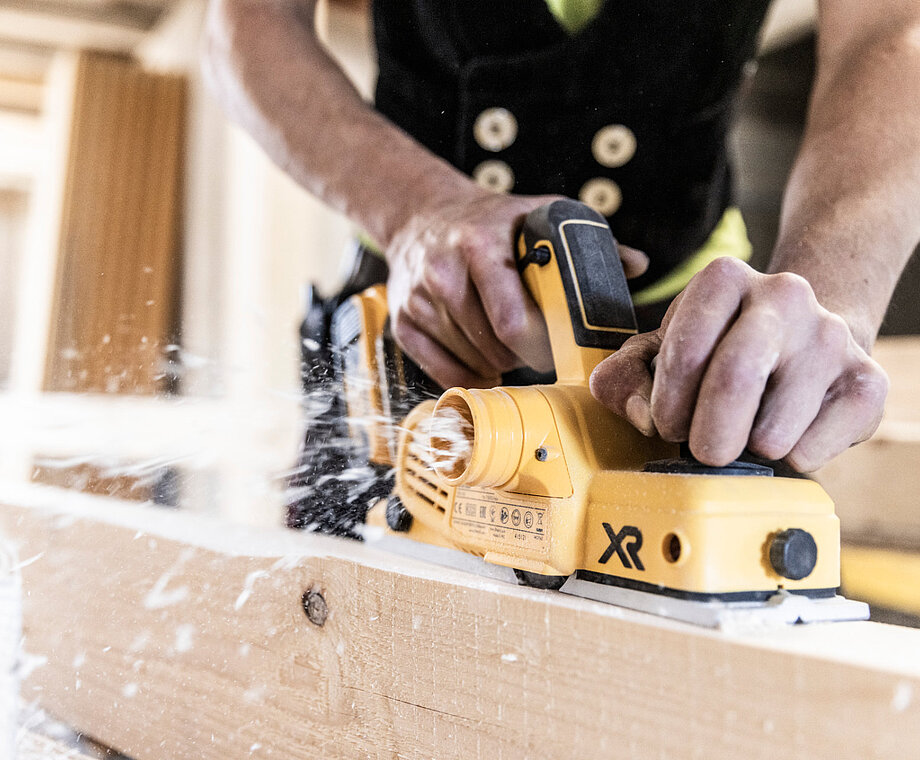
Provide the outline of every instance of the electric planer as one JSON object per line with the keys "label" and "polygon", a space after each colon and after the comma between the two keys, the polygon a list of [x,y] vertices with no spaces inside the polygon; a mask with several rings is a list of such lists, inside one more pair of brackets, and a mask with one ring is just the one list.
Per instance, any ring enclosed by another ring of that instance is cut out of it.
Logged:
{"label": "electric planer", "polygon": [[469,567],[538,588],[556,590],[708,626],[866,619],[868,606],[839,597],[839,525],[831,499],[818,484],[805,478],[779,477],[765,464],[740,460],[720,469],[695,461],[687,448],[643,435],[592,397],[587,382],[594,367],[637,331],[630,295],[613,236],[602,216],[578,202],[562,200],[544,206],[527,216],[514,256],[524,281],[547,321],[555,369],[554,383],[484,389],[453,388],[426,400],[407,379],[409,363],[388,336],[385,287],[376,285],[339,305],[332,320],[332,341],[350,442],[386,486],[376,491],[366,522],[383,537],[381,545],[438,562]]}

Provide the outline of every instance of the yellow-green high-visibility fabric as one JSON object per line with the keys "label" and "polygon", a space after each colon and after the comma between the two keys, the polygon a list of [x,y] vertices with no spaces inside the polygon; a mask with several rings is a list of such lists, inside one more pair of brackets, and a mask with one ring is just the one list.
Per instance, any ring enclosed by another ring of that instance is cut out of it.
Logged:
{"label": "yellow-green high-visibility fabric", "polygon": [[599,12],[605,0],[546,0],[547,5],[562,27],[570,34],[575,34],[585,27]]}

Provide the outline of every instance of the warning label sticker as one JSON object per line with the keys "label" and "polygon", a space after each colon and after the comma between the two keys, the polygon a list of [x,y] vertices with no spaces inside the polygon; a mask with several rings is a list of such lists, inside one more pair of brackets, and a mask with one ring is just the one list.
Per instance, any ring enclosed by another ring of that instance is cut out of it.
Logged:
{"label": "warning label sticker", "polygon": [[472,539],[479,539],[493,545],[497,543],[539,551],[547,547],[548,511],[551,499],[484,491],[462,487],[457,489],[451,518],[454,531],[463,536]]}

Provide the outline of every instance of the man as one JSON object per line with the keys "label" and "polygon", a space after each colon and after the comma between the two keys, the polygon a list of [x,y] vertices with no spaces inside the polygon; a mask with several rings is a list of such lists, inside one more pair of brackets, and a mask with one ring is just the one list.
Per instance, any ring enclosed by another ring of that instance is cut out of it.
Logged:
{"label": "man", "polygon": [[313,30],[314,0],[212,0],[208,33],[208,71],[228,110],[299,183],[354,220],[386,254],[391,322],[399,344],[440,385],[488,386],[519,364],[545,370],[550,360],[544,324],[511,263],[512,240],[523,215],[559,194],[580,198],[604,213],[623,248],[627,272],[633,275],[638,298],[666,304],[683,283],[660,325],[631,339],[595,370],[590,387],[597,398],[645,432],[684,442],[704,464],[725,465],[745,449],[809,472],[876,430],[888,380],[869,354],[897,278],[920,237],[920,2],[916,0],[823,0],[819,5],[818,66],[806,131],[786,192],[778,241],[767,274],[757,273],[736,257],[713,258],[726,239],[743,241],[739,218],[730,205],[730,176],[723,142],[743,64],[752,53],[768,0],[701,0],[688,4],[583,0],[376,0],[374,11],[380,70],[375,109],[364,103],[318,42]]}

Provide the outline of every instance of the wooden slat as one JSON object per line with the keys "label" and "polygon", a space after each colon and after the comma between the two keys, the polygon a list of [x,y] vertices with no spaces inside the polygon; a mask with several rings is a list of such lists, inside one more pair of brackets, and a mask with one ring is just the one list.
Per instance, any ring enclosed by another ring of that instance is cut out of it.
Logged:
{"label": "wooden slat", "polygon": [[180,169],[183,139],[185,86],[183,78],[145,72],[129,59],[86,52],[81,56],[76,87],[76,95],[55,309],[45,382],[45,390],[150,394],[161,385],[164,348],[171,340],[176,315],[178,260],[177,232],[180,203]]}
{"label": "wooden slat", "polygon": [[25,112],[35,114],[39,113],[43,104],[44,92],[43,82],[39,79],[29,79],[4,75],[0,71],[0,109]]}
{"label": "wooden slat", "polygon": [[89,49],[122,52],[130,51],[143,39],[144,29],[101,20],[69,18],[47,9],[0,7],[0,42],[35,45],[57,49],[72,50]]}
{"label": "wooden slat", "polygon": [[920,547],[920,336],[880,338],[873,355],[888,372],[891,382],[884,419],[872,440],[849,449],[815,474],[834,500],[844,537],[857,542],[869,541],[904,547]]}
{"label": "wooden slat", "polygon": [[162,14],[164,7],[170,4],[171,0],[3,0],[3,5],[8,8],[34,13],[41,12],[53,17],[85,22],[90,21],[100,22],[114,26],[145,30],[152,28]]}
{"label": "wooden slat", "polygon": [[[871,623],[839,623],[743,633],[713,632],[550,592],[526,589],[385,554],[369,546],[330,538],[233,527],[178,513],[122,505],[115,511],[81,494],[32,496],[7,490],[1,495],[0,526],[19,543],[23,567],[26,650],[49,661],[29,676],[23,692],[62,720],[139,760],[265,757],[302,758],[513,758],[646,757],[770,760],[780,758],[915,758],[920,746],[920,631]],[[319,590],[329,609],[321,628],[304,616],[302,595]]]}

